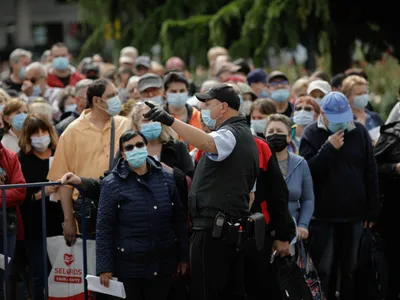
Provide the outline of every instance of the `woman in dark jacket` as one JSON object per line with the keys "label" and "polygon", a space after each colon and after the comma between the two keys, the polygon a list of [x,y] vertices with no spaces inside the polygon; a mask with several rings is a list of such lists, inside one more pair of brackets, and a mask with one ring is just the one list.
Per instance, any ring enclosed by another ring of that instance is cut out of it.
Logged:
{"label": "woman in dark jacket", "polygon": [[398,271],[400,268],[400,260],[398,259],[397,238],[400,227],[395,220],[398,219],[400,208],[399,196],[400,176],[400,122],[396,122],[381,126],[380,131],[381,134],[374,149],[375,157],[377,162],[378,168],[382,208],[380,214],[380,218],[378,225],[386,243],[385,248],[385,254],[388,262],[389,271],[388,294],[387,300],[397,299],[400,292],[400,288],[398,280]]}
{"label": "woman in dark jacket", "polygon": [[[29,114],[25,121],[19,143],[20,151],[18,154],[24,176],[27,183],[42,182],[46,182],[49,169],[49,161],[54,154],[58,138],[47,117],[37,114]],[[21,211],[25,229],[25,246],[27,255],[32,272],[32,289],[33,299],[44,299],[44,265],[42,247],[42,218],[41,203],[42,195],[40,186],[35,188],[28,188],[24,203],[21,207]],[[49,201],[49,196],[57,191],[58,187],[50,186],[45,187],[46,199],[46,218],[47,236],[63,235],[62,225],[63,219],[63,214],[60,202]]]}
{"label": "woman in dark jacket", "polygon": [[[134,106],[132,113],[132,125],[131,129],[141,131],[148,141],[148,152],[155,160],[159,161],[164,169],[173,175],[185,213],[187,213],[188,189],[187,180],[186,176],[191,177],[193,176],[194,170],[193,162],[185,144],[177,139],[176,133],[168,127],[158,122],[150,122],[144,119],[142,115],[149,111],[149,107],[143,103],[139,103]],[[118,154],[114,163],[115,165],[122,154]]]}
{"label": "woman in dark jacket", "polygon": [[[102,180],[97,221],[96,249],[97,271],[100,275],[101,284],[108,286],[110,279],[114,276],[124,283],[127,299],[163,300],[168,296],[173,273],[185,274],[189,257],[187,227],[177,191],[172,175],[163,169],[160,163],[148,155],[147,148],[147,140],[142,133],[135,131],[128,131],[120,137],[120,150],[123,157],[109,175]],[[62,178],[62,182],[74,183],[82,186],[82,182],[88,182],[69,173]],[[92,180],[90,186],[85,186],[85,190],[91,187],[98,193],[99,181]]]}

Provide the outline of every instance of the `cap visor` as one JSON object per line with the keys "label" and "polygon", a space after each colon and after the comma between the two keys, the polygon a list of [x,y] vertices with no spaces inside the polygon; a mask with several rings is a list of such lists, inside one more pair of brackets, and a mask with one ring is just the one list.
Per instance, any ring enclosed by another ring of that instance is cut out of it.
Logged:
{"label": "cap visor", "polygon": [[145,90],[149,88],[160,88],[163,86],[159,85],[150,83],[146,84],[143,84],[145,85],[138,87],[139,91],[139,92],[143,92]]}
{"label": "cap visor", "polygon": [[214,98],[209,95],[210,94],[204,93],[196,93],[195,96],[199,101],[204,102],[207,100],[213,99]]}
{"label": "cap visor", "polygon": [[347,112],[340,114],[329,114],[325,113],[326,117],[327,118],[329,122],[336,123],[342,123],[346,122],[353,121],[353,114],[351,110],[348,110]]}

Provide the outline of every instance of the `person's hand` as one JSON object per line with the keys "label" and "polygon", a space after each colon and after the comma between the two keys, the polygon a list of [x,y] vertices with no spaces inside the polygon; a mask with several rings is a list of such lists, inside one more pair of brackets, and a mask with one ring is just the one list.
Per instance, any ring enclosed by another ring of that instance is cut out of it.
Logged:
{"label": "person's hand", "polygon": [[174,171],[173,168],[169,167],[169,166],[162,162],[161,163],[163,168],[168,172],[172,174],[173,174]]}
{"label": "person's hand", "polygon": [[21,86],[21,91],[27,95],[30,96],[33,92],[33,85],[31,81],[27,80],[26,79],[23,83],[22,88]]}
{"label": "person's hand", "polygon": [[397,163],[396,166],[396,172],[399,173],[400,173],[400,163]]}
{"label": "person's hand", "polygon": [[309,231],[305,228],[303,227],[297,227],[297,234],[298,240],[300,240],[307,239],[309,235]]}
{"label": "person's hand", "polygon": [[343,131],[339,131],[329,136],[328,140],[332,145],[334,148],[338,150],[343,146],[344,142],[344,133]]}
{"label": "person's hand", "polygon": [[59,186],[46,186],[45,188],[45,192],[46,196],[48,196],[52,194],[57,192],[59,188]]}
{"label": "person's hand", "polygon": [[112,273],[110,272],[104,272],[106,273],[101,273],[100,276],[100,284],[107,288],[109,287],[109,282],[112,278]]}
{"label": "person's hand", "polygon": [[287,241],[283,241],[275,240],[273,244],[272,251],[273,254],[276,250],[275,256],[281,255],[279,256],[282,257],[282,258],[287,256],[290,255],[289,244],[289,242]]}
{"label": "person's hand", "polygon": [[364,229],[368,227],[371,228],[376,224],[374,222],[364,221]]}
{"label": "person's hand", "polygon": [[175,118],[168,113],[161,107],[157,107],[153,104],[149,102],[146,101],[145,103],[149,108],[150,106],[150,111],[145,114],[143,114],[144,118],[145,118],[152,121],[157,121],[165,125],[170,126],[174,123]]}
{"label": "person's hand", "polygon": [[186,274],[188,267],[188,262],[180,262],[178,263],[177,274],[184,275]]}
{"label": "person's hand", "polygon": [[71,172],[64,174],[61,179],[61,184],[65,185],[70,184],[71,184],[75,185],[80,186],[82,185],[82,181],[80,177]]}
{"label": "person's hand", "polygon": [[67,245],[71,246],[75,244],[76,241],[77,229],[76,225],[75,220],[73,217],[71,220],[64,220],[64,236],[65,240],[67,243]]}

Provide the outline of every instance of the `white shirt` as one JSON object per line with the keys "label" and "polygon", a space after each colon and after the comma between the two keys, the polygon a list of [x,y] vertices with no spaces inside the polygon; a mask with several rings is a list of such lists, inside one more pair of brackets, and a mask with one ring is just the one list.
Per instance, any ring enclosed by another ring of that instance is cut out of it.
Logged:
{"label": "white shirt", "polygon": [[1,141],[1,142],[5,148],[16,153],[20,152],[20,148],[18,144],[19,140],[19,139],[12,130],[11,128],[8,132],[9,133],[5,133],[3,138]]}

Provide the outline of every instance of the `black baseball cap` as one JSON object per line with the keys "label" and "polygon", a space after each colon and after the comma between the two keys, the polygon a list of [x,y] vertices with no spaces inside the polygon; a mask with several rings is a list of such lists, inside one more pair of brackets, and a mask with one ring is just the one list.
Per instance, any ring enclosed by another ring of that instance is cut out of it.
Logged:
{"label": "black baseball cap", "polygon": [[207,100],[216,99],[220,101],[221,102],[226,102],[231,109],[239,110],[240,104],[240,98],[232,87],[226,84],[218,84],[213,87],[205,93],[196,93],[195,95],[198,100],[202,102],[204,102]]}

